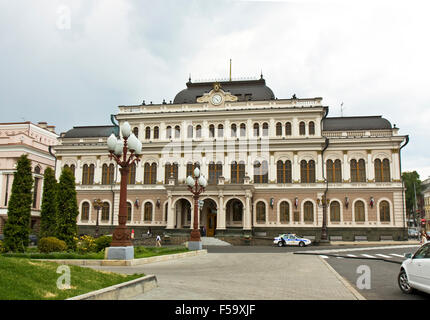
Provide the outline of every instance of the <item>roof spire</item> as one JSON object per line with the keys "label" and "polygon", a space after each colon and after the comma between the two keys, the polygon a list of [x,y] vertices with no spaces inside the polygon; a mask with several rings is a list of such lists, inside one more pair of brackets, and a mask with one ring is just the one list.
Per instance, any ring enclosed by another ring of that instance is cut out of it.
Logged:
{"label": "roof spire", "polygon": [[230,72],[229,81],[232,81],[231,75],[232,63],[232,59],[230,59]]}
{"label": "roof spire", "polygon": [[189,82],[191,82],[191,72],[189,75]]}
{"label": "roof spire", "polygon": [[262,68],[261,70],[260,79],[264,79],[263,78]]}

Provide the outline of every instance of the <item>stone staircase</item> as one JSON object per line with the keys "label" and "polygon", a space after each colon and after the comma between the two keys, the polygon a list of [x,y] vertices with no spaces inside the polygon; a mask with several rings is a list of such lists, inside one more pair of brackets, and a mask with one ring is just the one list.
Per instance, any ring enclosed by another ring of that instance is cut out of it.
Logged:
{"label": "stone staircase", "polygon": [[214,237],[201,237],[202,242],[202,246],[231,246],[231,244],[227,242],[221,240]]}

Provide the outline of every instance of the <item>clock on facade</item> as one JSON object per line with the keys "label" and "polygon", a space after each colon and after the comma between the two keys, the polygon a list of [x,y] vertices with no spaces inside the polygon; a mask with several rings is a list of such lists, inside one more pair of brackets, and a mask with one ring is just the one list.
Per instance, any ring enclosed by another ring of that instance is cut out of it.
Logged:
{"label": "clock on facade", "polygon": [[222,96],[219,94],[214,94],[211,99],[212,104],[217,105],[221,104],[222,100]]}

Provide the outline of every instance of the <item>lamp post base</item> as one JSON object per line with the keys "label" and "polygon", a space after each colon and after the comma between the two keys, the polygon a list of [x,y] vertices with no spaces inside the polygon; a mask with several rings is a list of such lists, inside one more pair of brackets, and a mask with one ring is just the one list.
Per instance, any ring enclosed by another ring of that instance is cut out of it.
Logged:
{"label": "lamp post base", "polygon": [[126,246],[124,247],[110,247],[106,248],[105,259],[110,260],[130,260],[134,259],[134,247],[132,246]]}
{"label": "lamp post base", "polygon": [[202,250],[202,241],[188,241],[188,248],[190,251],[201,250]]}

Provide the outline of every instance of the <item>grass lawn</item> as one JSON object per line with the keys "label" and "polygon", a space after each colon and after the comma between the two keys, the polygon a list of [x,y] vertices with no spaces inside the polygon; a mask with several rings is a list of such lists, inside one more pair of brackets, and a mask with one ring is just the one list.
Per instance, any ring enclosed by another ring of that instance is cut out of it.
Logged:
{"label": "grass lawn", "polygon": [[[4,257],[24,258],[39,259],[104,259],[104,252],[82,254],[71,252],[38,253],[36,248],[30,248],[27,252],[23,253],[5,253],[1,255]],[[188,248],[181,246],[175,247],[134,247],[135,255],[135,259],[155,256],[162,255],[180,253],[189,251]]]}
{"label": "grass lawn", "polygon": [[61,290],[57,288],[57,280],[62,274],[56,272],[59,264],[51,262],[38,261],[21,258],[8,258],[0,256],[0,300],[61,300],[131,280],[144,276],[143,274],[127,275],[96,271],[92,269],[75,266],[70,266],[70,282],[71,289],[65,290]]}

